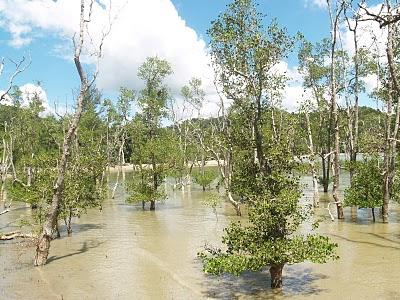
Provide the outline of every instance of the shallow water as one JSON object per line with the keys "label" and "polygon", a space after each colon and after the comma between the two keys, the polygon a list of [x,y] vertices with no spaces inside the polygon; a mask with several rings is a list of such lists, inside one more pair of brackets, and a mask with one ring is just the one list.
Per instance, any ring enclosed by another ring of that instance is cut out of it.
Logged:
{"label": "shallow water", "polygon": [[[272,292],[269,288],[269,272],[257,273],[248,272],[239,277],[225,275],[221,278],[202,274],[201,263],[195,256],[205,243],[219,244],[222,230],[230,221],[237,218],[229,205],[225,204],[219,208],[217,217],[211,209],[200,204],[204,194],[198,189],[170,192],[168,201],[158,204],[156,212],[141,211],[141,205],[130,205],[123,202],[126,196],[121,187],[117,191],[116,198],[105,202],[102,211],[91,210],[73,225],[73,237],[63,237],[52,242],[49,263],[41,268],[33,268],[34,248],[15,242],[0,242],[0,299],[215,299],[400,299],[400,211],[397,205],[391,205],[390,224],[372,223],[370,210],[359,211],[357,222],[352,222],[350,209],[346,209],[346,220],[331,222],[325,209],[327,197],[322,197],[321,207],[316,213],[327,218],[320,226],[319,231],[332,237],[339,245],[340,260],[321,265],[306,263],[284,267],[284,289],[279,292]],[[31,210],[20,204],[17,209],[0,217],[0,232],[15,230],[16,220],[26,217]],[[303,201],[311,202],[311,188],[307,186]],[[305,177],[301,180],[306,184],[310,184],[310,178]]]}

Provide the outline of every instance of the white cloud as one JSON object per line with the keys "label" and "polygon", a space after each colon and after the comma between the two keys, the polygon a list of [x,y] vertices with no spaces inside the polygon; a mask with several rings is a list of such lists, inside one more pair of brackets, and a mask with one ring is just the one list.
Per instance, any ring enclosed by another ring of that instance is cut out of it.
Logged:
{"label": "white cloud", "polygon": [[325,9],[327,7],[327,3],[326,0],[305,0],[305,7],[313,6],[321,9]]}
{"label": "white cloud", "polygon": [[[358,47],[361,48],[363,47],[377,53],[381,58],[385,59],[385,55],[387,38],[387,30],[379,28],[379,23],[371,20],[369,21],[358,22],[357,33]],[[341,36],[343,44],[343,48],[353,55],[355,51],[354,43],[354,39],[353,32],[349,30],[347,23],[346,22],[341,25]],[[374,13],[379,13],[381,5],[376,5],[367,9]],[[350,22],[351,27],[354,27],[356,21],[352,20]],[[364,11],[359,11],[362,13]]]}
{"label": "white cloud", "polygon": [[[201,39],[193,29],[187,26],[170,0],[113,0],[111,13],[113,16],[117,15],[110,34],[104,44],[104,55],[100,65],[100,72],[97,83],[98,87],[107,91],[117,91],[121,85],[138,90],[144,85],[137,77],[137,70],[147,57],[156,55],[170,62],[174,72],[166,81],[176,96],[179,92],[181,87],[189,81],[192,76],[202,78],[204,88],[209,96],[216,93],[213,84],[213,71],[209,64],[210,60],[207,51],[206,43]],[[0,0],[0,15],[5,21],[0,24],[4,28],[11,34],[12,39],[10,43],[16,47],[28,44],[39,34],[54,33],[63,39],[62,46],[54,45],[53,51],[58,53],[65,57],[65,50],[60,53],[60,49],[65,49],[66,38],[71,38],[78,28],[79,22],[79,0],[60,0],[56,1],[44,0]],[[109,19],[108,12],[95,2],[90,27],[91,36],[96,44]],[[86,57],[85,61],[90,62],[90,58]],[[104,1],[104,5],[108,5],[108,1]]]}
{"label": "white cloud", "polygon": [[373,91],[379,86],[379,82],[378,77],[376,74],[370,74],[365,77],[361,79],[365,82],[365,88],[367,93],[371,93]]}
{"label": "white cloud", "polygon": [[[386,52],[387,38],[387,30],[379,28],[379,23],[371,20],[358,23],[357,32],[358,47],[367,49],[373,53],[378,57],[381,64],[386,64],[387,62]],[[341,25],[341,29],[340,31],[344,50],[348,51],[353,56],[355,52],[354,40],[354,36],[353,32],[349,30],[347,23]],[[374,74],[370,74],[360,79],[365,83],[366,92],[371,93],[379,84],[378,76]],[[372,12],[378,14],[381,8],[381,4],[365,8]],[[350,24],[353,28],[356,21],[350,20]],[[364,14],[364,10],[360,10],[360,14]]]}
{"label": "white cloud", "polygon": [[282,61],[273,67],[272,72],[276,72],[277,74],[286,75],[289,79],[285,88],[282,92],[281,106],[287,110],[292,112],[298,110],[300,106],[304,101],[312,99],[310,91],[304,89],[303,84],[303,76],[298,70],[297,66],[290,67],[287,62]]}
{"label": "white cloud", "polygon": [[47,99],[47,95],[43,88],[41,86],[30,83],[28,83],[23,85],[19,88],[21,92],[21,97],[23,101],[22,105],[24,106],[28,106],[31,101],[35,98],[36,98],[40,99],[45,107],[49,106],[48,105]]}
{"label": "white cloud", "polygon": [[43,113],[42,114],[44,115],[53,114],[54,110],[50,107],[48,100],[46,91],[39,85],[36,85],[32,83],[28,83],[19,87],[20,91],[21,91],[22,105],[23,106],[28,107],[31,102],[34,98],[38,98],[41,102],[44,109]]}
{"label": "white cloud", "polygon": [[[31,102],[34,98],[36,98],[40,100],[42,104],[44,109],[43,113],[44,115],[48,114],[53,113],[53,111],[50,106],[48,102],[48,100],[46,92],[41,86],[33,84],[34,83],[28,83],[19,87],[19,89],[21,93],[21,99],[22,101],[21,106],[24,107],[28,107]],[[0,104],[7,105],[14,105],[14,102],[10,95],[6,95],[4,100]],[[0,91],[1,95],[3,91]]]}
{"label": "white cloud", "polygon": [[[144,61],[146,57],[156,55],[170,62],[175,73],[167,78],[167,82],[175,96],[179,98],[179,92],[182,86],[188,82],[192,76],[202,78],[204,88],[207,96],[201,111],[201,116],[216,115],[218,111],[219,97],[213,84],[214,74],[213,69],[209,66],[210,60],[206,44],[193,29],[189,27],[179,15],[171,0],[113,0],[112,15],[117,17],[113,24],[113,28],[104,45],[104,56],[100,65],[100,72],[97,83],[98,88],[108,91],[117,91],[122,86],[138,90],[144,85],[137,77],[137,69]],[[49,50],[64,58],[71,59],[72,49],[65,46],[73,35],[78,30],[79,20],[79,0],[60,0],[56,1],[46,0],[0,0],[0,26],[11,34],[11,45],[18,47],[29,44],[33,40],[50,34],[59,37],[60,41]],[[302,77],[295,67],[291,69],[286,62],[280,62],[276,68],[279,72],[286,72],[292,79],[283,93],[282,106],[292,111],[297,108],[302,89]],[[94,42],[98,41],[105,24],[108,24],[109,14],[96,1],[89,29]],[[322,1],[310,0],[312,4],[322,7]],[[100,1],[107,6],[109,1]],[[84,61],[91,62],[90,58],[86,57]]]}

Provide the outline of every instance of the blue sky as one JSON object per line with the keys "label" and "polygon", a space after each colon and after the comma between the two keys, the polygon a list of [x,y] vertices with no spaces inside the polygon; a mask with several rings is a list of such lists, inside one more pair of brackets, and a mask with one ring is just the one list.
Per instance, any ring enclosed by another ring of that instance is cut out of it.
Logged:
{"label": "blue sky", "polygon": [[[266,15],[266,20],[273,18],[277,19],[280,25],[286,27],[291,34],[295,34],[299,31],[303,33],[309,41],[317,41],[329,35],[329,22],[327,12],[319,7],[314,5],[310,2],[303,0],[262,0],[258,2],[259,4],[259,11]],[[182,17],[185,19],[189,26],[193,27],[198,33],[208,41],[206,33],[211,21],[217,18],[219,13],[222,12],[231,1],[223,0],[203,0],[199,1],[187,0],[174,0],[172,1]]]}
{"label": "blue sky", "polygon": [[[105,60],[99,81],[99,86],[107,96],[116,97],[119,85],[137,89],[141,87],[135,75],[138,66],[145,57],[153,55],[161,55],[172,61],[175,72],[170,84],[176,93],[185,81],[190,79],[192,67],[194,76],[200,77],[209,75],[209,69],[205,65],[206,45],[210,42],[206,33],[212,20],[216,19],[230,1],[224,0],[203,0],[199,1],[187,0],[132,0],[119,15],[119,25],[115,25],[110,37],[111,41],[106,46]],[[22,85],[39,81],[46,92],[48,101],[51,107],[55,101],[61,105],[66,102],[73,103],[72,91],[78,86],[78,79],[72,62],[68,55],[72,51],[69,39],[74,31],[73,21],[79,8],[77,0],[60,0],[56,2],[49,1],[48,7],[42,7],[41,1],[7,0],[0,0],[0,57],[11,58],[16,60],[29,53],[32,59],[32,65],[14,81],[16,85]],[[329,23],[327,11],[321,7],[322,0],[259,0],[259,11],[266,15],[266,23],[274,18],[293,35],[301,31],[308,40],[315,42],[329,36]],[[4,75],[0,79],[0,90],[6,86],[6,80],[12,69],[12,65],[7,62]],[[288,68],[294,68],[297,63],[295,53],[288,61]],[[206,88],[212,93],[211,82],[206,83]],[[37,16],[39,11],[41,16]]]}

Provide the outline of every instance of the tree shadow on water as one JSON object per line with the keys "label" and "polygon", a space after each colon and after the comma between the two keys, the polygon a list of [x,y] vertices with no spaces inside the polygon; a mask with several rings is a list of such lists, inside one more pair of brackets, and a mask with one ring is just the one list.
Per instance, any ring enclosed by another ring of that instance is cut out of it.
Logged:
{"label": "tree shadow on water", "polygon": [[213,299],[239,299],[242,297],[250,297],[253,299],[275,299],[290,298],[291,295],[317,295],[325,290],[316,285],[316,281],[327,278],[327,276],[322,274],[318,274],[314,272],[309,268],[300,269],[292,266],[287,266],[284,268],[283,281],[283,289],[279,290],[273,290],[270,288],[271,280],[268,270],[261,272],[245,272],[240,276],[224,275],[220,277],[209,276],[205,283],[207,287],[204,296]]}
{"label": "tree shadow on water", "polygon": [[65,255],[59,256],[52,256],[49,258],[48,259],[47,263],[50,263],[55,261],[61,259],[77,255],[82,254],[90,250],[91,249],[96,248],[102,244],[105,242],[103,242],[102,242],[90,240],[88,241],[83,242],[82,247],[76,251]]}
{"label": "tree shadow on water", "polygon": [[[334,234],[328,234],[331,236],[353,243],[364,244],[377,247],[391,249],[396,249],[394,250],[400,249],[400,247],[393,246],[380,243],[367,241],[351,239],[346,237]],[[383,237],[379,236],[381,239],[386,240],[384,243],[387,242],[387,239]],[[389,240],[390,242],[395,243],[397,242],[393,240]]]}
{"label": "tree shadow on water", "polygon": [[72,225],[72,235],[68,237],[67,232],[66,225],[62,224],[59,225],[59,229],[61,234],[61,236],[56,238],[56,239],[60,239],[69,238],[84,232],[94,230],[99,230],[104,228],[104,224],[96,224],[88,223],[84,224],[74,223]]}
{"label": "tree shadow on water", "polygon": [[74,228],[77,233],[88,231],[91,230],[103,229],[104,225],[102,224],[93,224],[90,223],[86,224],[73,224],[73,230]]}

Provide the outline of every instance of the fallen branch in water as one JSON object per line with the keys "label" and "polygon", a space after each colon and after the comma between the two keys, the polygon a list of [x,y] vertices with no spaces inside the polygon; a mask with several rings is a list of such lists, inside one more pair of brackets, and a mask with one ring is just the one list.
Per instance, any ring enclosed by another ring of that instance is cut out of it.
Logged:
{"label": "fallen branch in water", "polygon": [[4,214],[10,211],[10,209],[7,209],[1,212],[0,211],[0,215]]}
{"label": "fallen branch in water", "polygon": [[37,238],[37,235],[35,235],[31,233],[23,233],[19,231],[12,231],[14,232],[4,233],[0,233],[0,240],[11,240],[17,238],[30,238],[32,239]]}

